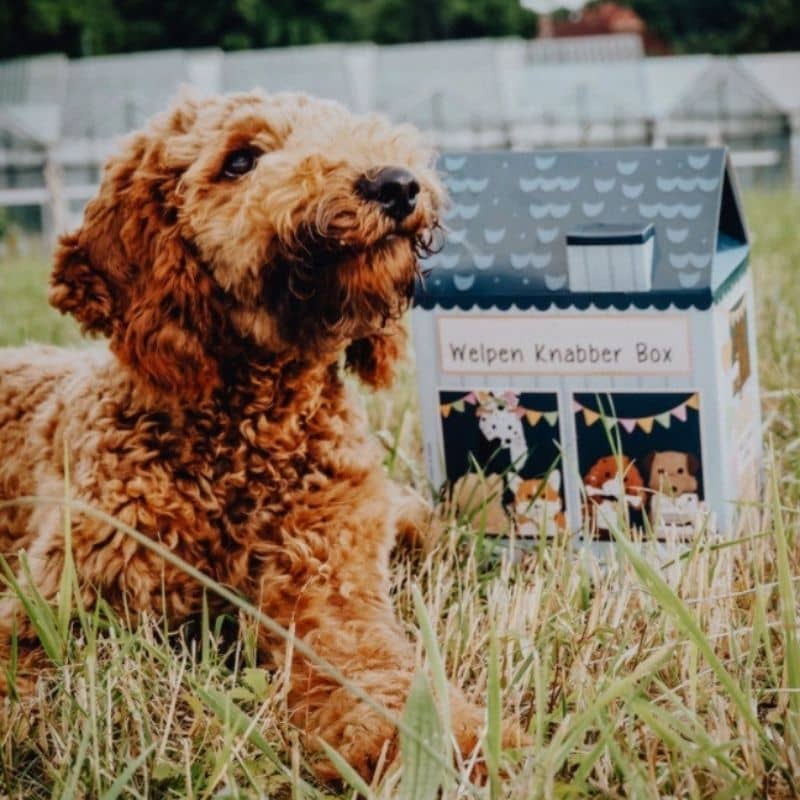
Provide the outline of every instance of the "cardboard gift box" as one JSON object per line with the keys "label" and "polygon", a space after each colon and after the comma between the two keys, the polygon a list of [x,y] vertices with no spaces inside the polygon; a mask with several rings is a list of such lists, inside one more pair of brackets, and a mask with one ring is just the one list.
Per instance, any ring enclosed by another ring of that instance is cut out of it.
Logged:
{"label": "cardboard gift box", "polygon": [[752,281],[748,267],[749,241],[730,161],[724,149],[691,148],[578,151],[459,153],[443,155],[440,166],[451,197],[442,249],[426,261],[416,288],[413,321],[425,454],[431,482],[464,511],[471,502],[480,509],[488,532],[536,538],[566,532],[607,540],[613,520],[628,522],[658,540],[690,539],[700,530],[734,531],[748,502],[759,500],[762,451]]}

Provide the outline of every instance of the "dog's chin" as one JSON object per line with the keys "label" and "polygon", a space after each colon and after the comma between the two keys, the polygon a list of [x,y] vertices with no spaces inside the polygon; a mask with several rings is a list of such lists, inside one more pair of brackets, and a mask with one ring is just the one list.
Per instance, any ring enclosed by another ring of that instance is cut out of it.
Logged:
{"label": "dog's chin", "polygon": [[369,273],[375,273],[377,277],[395,275],[410,270],[415,272],[417,261],[414,238],[401,234],[393,233],[382,237],[368,244],[349,244],[343,248],[337,259],[334,254],[334,260],[341,270],[362,270]]}
{"label": "dog's chin", "polygon": [[408,307],[418,269],[418,260],[414,239],[400,234],[390,234],[367,246],[361,247],[344,254],[334,267],[331,276],[337,294],[341,302],[341,318],[362,335],[383,325],[388,318],[399,316]]}
{"label": "dog's chin", "polygon": [[261,307],[274,320],[277,333],[288,344],[322,347],[373,333],[401,315],[408,307],[418,269],[417,240],[412,236],[393,233],[370,242],[341,244],[328,241],[311,251],[306,250],[302,257],[289,257],[265,268],[262,280]]}
{"label": "dog's chin", "polygon": [[379,236],[374,239],[358,240],[343,239],[326,241],[320,249],[321,253],[321,259],[332,265],[346,266],[351,264],[364,265],[368,266],[389,258],[401,258],[406,254],[414,254],[415,240],[413,236],[398,232],[393,232]]}

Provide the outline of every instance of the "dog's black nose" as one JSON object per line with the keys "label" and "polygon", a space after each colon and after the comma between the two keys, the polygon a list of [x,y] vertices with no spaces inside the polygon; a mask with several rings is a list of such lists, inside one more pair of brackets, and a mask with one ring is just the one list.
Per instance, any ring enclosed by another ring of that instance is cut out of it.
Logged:
{"label": "dog's black nose", "polygon": [[397,167],[385,167],[376,172],[363,175],[356,184],[357,190],[365,199],[378,202],[386,214],[399,222],[406,218],[414,210],[420,188],[419,184],[410,171]]}

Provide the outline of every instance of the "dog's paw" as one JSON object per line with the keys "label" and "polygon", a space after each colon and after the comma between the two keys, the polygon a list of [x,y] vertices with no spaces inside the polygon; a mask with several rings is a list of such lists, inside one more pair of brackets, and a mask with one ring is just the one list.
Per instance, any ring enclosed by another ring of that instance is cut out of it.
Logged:
{"label": "dog's paw", "polygon": [[0,699],[14,696],[18,698],[30,696],[35,693],[38,683],[39,673],[35,670],[19,670],[11,677],[10,677],[6,664],[0,661]]}
{"label": "dog's paw", "polygon": [[397,511],[395,527],[395,541],[398,546],[416,550],[421,550],[426,554],[433,550],[442,537],[445,530],[444,522],[433,506],[417,492],[409,487],[393,485],[394,501]]}
{"label": "dog's paw", "polygon": [[[379,767],[391,765],[398,753],[398,734],[394,724],[363,703],[359,703],[316,734],[316,738],[323,741],[338,752],[361,777],[368,783],[372,781]],[[314,771],[321,780],[328,782],[340,780],[340,773],[331,761],[325,757],[320,748],[316,748],[320,755],[313,763]]]}
{"label": "dog's paw", "polygon": [[[451,714],[452,731],[463,762],[471,764],[470,779],[481,786],[487,780],[488,770],[480,747],[486,734],[485,717],[485,710],[462,700],[457,703]],[[502,721],[501,746],[503,750],[515,749],[532,746],[532,741],[515,719]]]}

